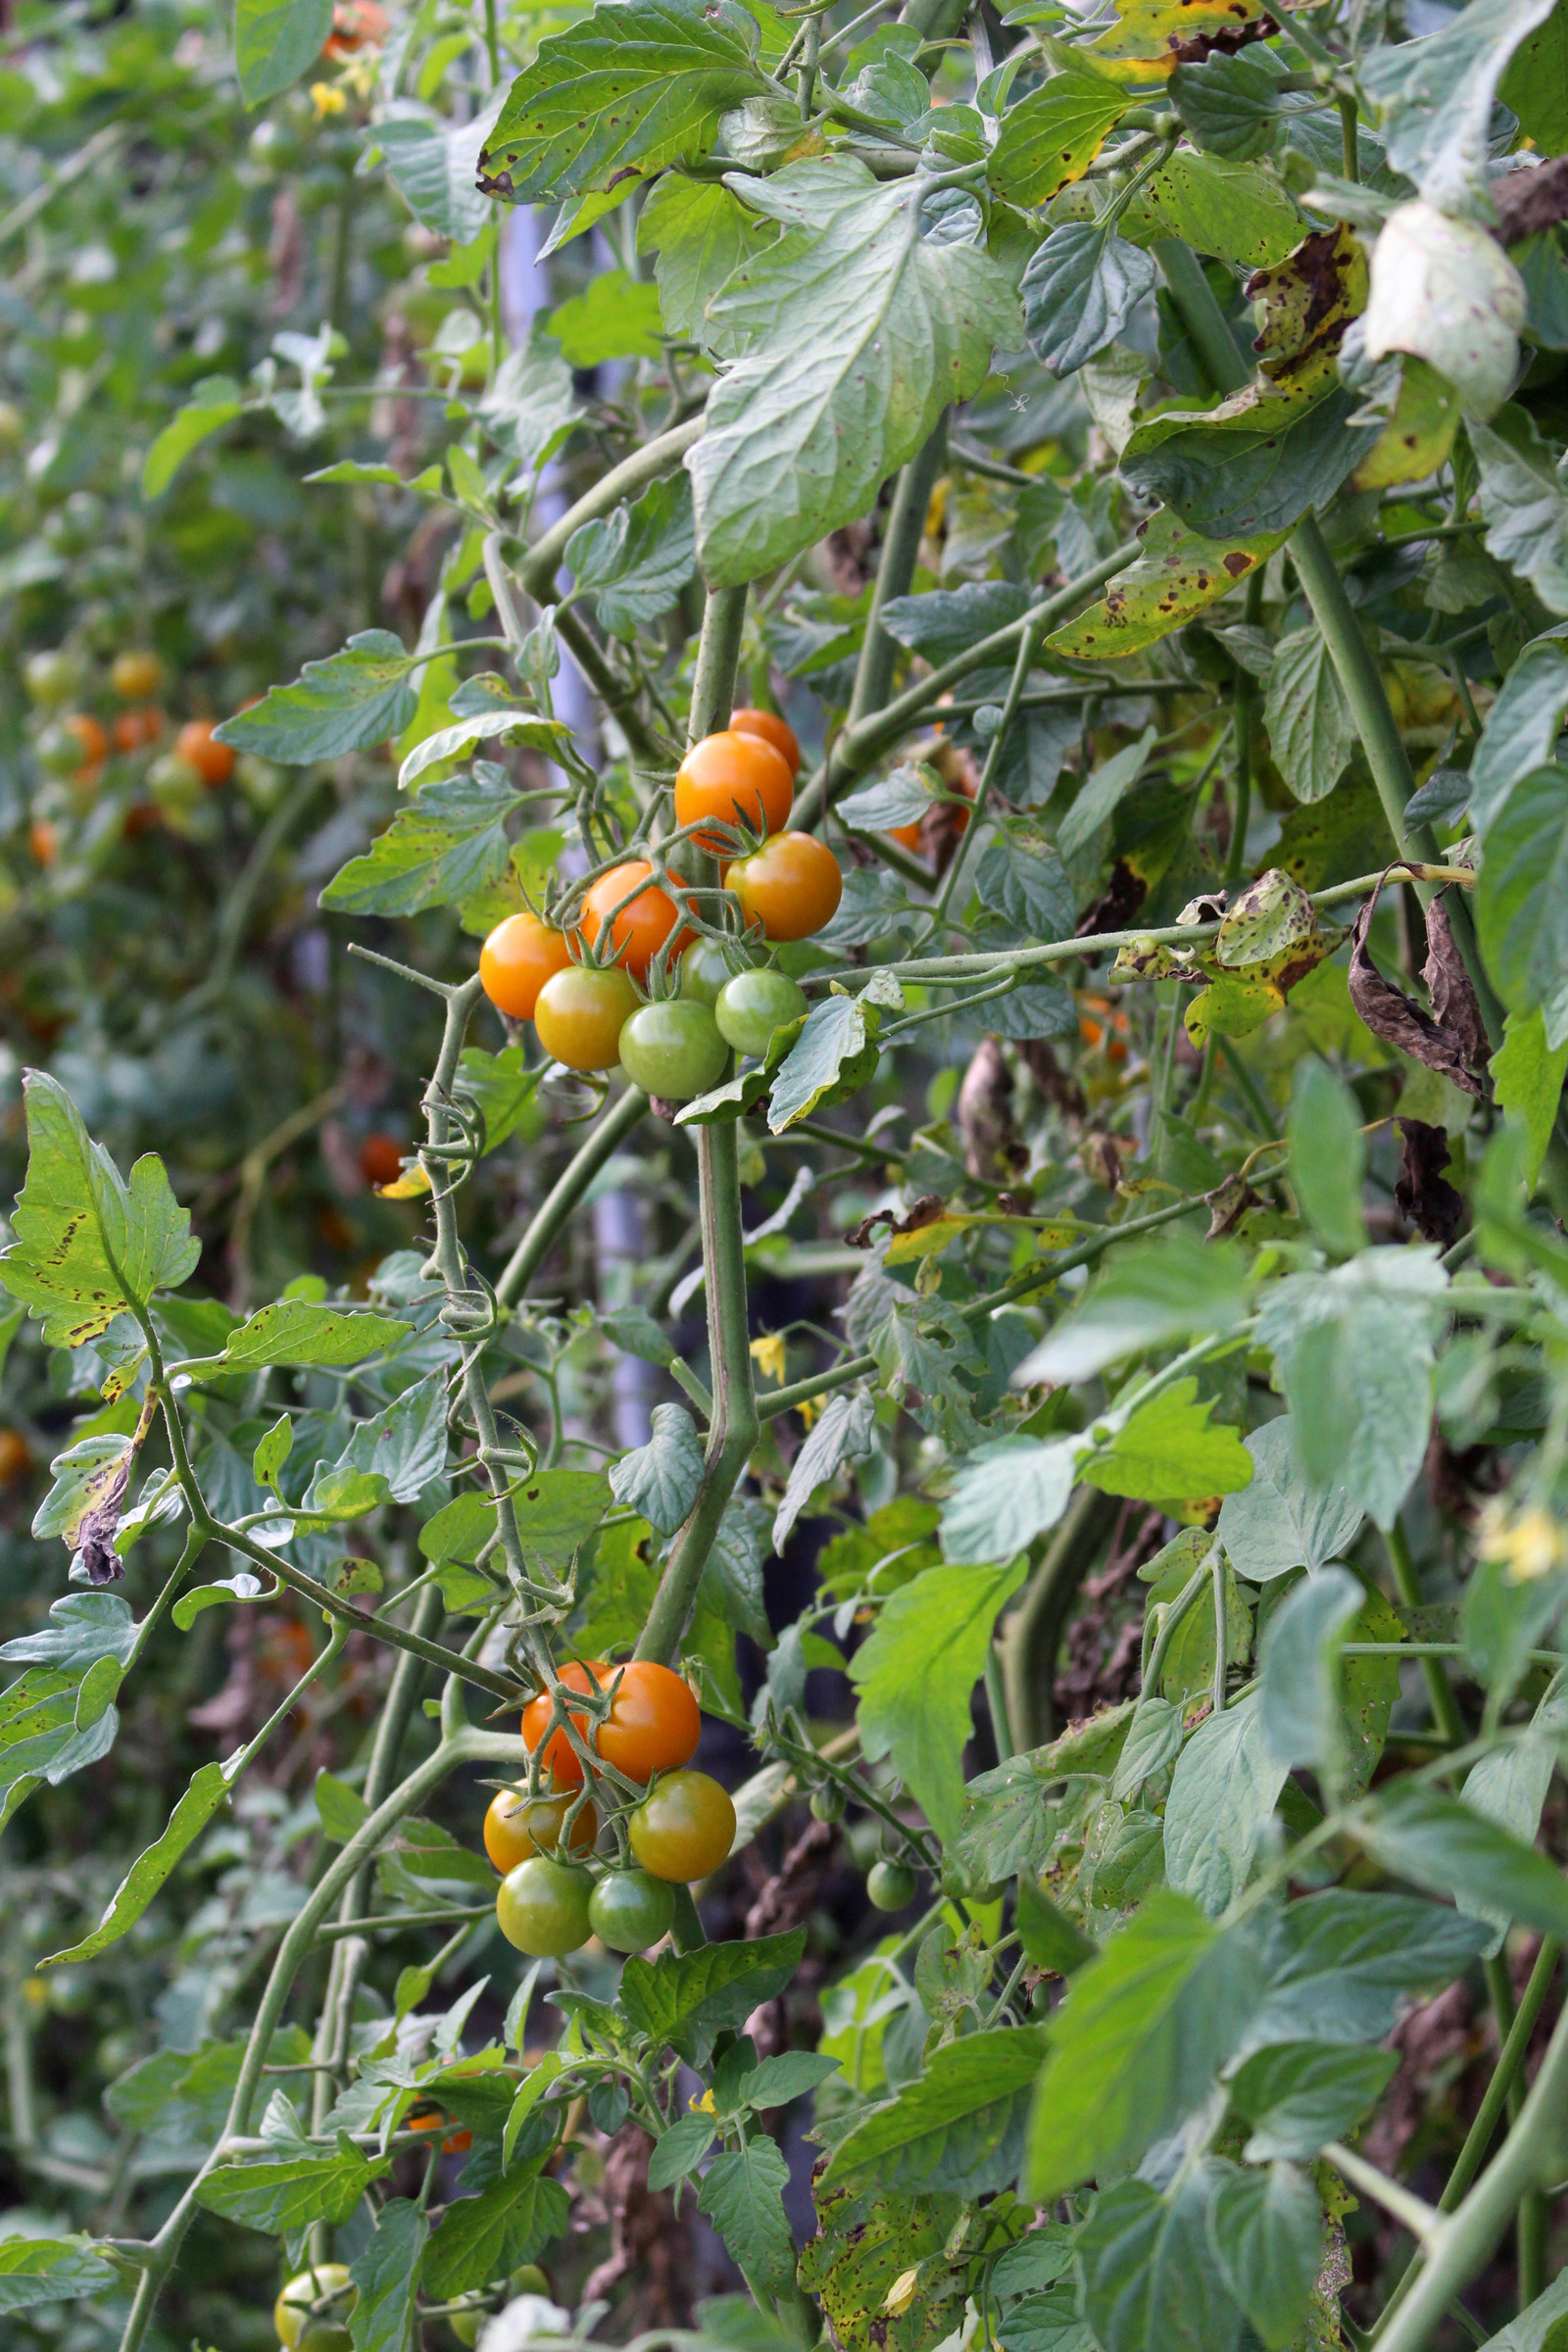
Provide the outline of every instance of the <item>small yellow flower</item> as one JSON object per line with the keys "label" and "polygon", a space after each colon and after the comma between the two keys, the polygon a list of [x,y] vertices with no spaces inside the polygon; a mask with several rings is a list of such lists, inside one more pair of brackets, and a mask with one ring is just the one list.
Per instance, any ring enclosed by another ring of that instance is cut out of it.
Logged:
{"label": "small yellow flower", "polygon": [[750,1342],[750,1352],[761,1377],[783,1384],[786,1368],[786,1345],[782,1334],[770,1333]]}
{"label": "small yellow flower", "polygon": [[904,2270],[892,2283],[885,2298],[884,2309],[894,2317],[901,2317],[906,2312],[914,2298],[919,2277],[918,2268]]}
{"label": "small yellow flower", "polygon": [[701,2098],[691,2097],[688,2103],[690,2112],[702,2112],[716,2116],[716,2110],[711,2088],[707,2088]]}
{"label": "small yellow flower", "polygon": [[1480,1549],[1484,1557],[1505,1563],[1509,1583],[1535,1582],[1564,1565],[1568,1557],[1563,1529],[1547,1510],[1536,1504],[1510,1517],[1505,1506],[1493,1505],[1483,1522]]}
{"label": "small yellow flower", "polygon": [[798,1408],[805,1428],[808,1432],[823,1408],[820,1403],[809,1399],[801,1400]]}
{"label": "small yellow flower", "polygon": [[328,83],[318,81],[311,85],[310,94],[318,120],[342,114],[347,110],[348,101],[345,93],[340,89]]}

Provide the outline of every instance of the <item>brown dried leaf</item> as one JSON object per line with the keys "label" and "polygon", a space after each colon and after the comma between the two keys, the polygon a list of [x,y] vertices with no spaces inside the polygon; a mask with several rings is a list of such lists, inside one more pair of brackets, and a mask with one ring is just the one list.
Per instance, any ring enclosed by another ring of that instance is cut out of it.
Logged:
{"label": "brown dried leaf", "polygon": [[1374,1035],[1422,1062],[1476,1098],[1485,1100],[1486,1088],[1471,1069],[1460,1035],[1408,999],[1377,970],[1366,948],[1366,936],[1379,895],[1375,891],[1358,915],[1351,931],[1352,950],[1348,977],[1348,993],[1357,1012]]}
{"label": "brown dried leaf", "polygon": [[1401,1167],[1396,1188],[1396,1204],[1405,1219],[1416,1227],[1423,1239],[1448,1249],[1456,1238],[1463,1211],[1462,1196],[1445,1179],[1443,1171],[1450,1162],[1448,1140],[1445,1128],[1409,1116],[1396,1119],[1403,1141]]}
{"label": "brown dried leaf", "polygon": [[1428,952],[1422,973],[1436,1019],[1457,1037],[1466,1062],[1478,1071],[1490,1061],[1491,1049],[1476,993],[1455,942],[1444,898],[1436,897],[1426,909]]}

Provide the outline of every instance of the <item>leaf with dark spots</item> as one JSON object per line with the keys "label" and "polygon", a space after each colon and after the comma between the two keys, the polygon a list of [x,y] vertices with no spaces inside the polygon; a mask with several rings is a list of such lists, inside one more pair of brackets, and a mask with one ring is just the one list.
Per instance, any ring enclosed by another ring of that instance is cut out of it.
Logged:
{"label": "leaf with dark spots", "polygon": [[1408,999],[1377,970],[1367,950],[1366,938],[1379,894],[1374,893],[1357,917],[1351,932],[1352,949],[1348,977],[1348,993],[1358,1014],[1375,1036],[1414,1057],[1474,1097],[1485,1100],[1486,1088],[1471,1067],[1463,1037]]}
{"label": "leaf with dark spots", "polygon": [[1396,1120],[1403,1140],[1401,1166],[1396,1189],[1396,1200],[1402,1216],[1418,1230],[1424,1240],[1447,1249],[1456,1239],[1463,1210],[1463,1199],[1442,1174],[1450,1157],[1447,1136],[1444,1127],[1403,1115]]}

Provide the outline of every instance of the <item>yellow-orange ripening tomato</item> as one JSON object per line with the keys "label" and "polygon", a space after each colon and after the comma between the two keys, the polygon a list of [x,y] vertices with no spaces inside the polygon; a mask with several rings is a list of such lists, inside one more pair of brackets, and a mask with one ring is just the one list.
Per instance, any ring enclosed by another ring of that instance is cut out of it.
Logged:
{"label": "yellow-orange ripening tomato", "polygon": [[620,1031],[640,1004],[634,986],[623,969],[570,965],[552,976],[538,993],[533,1021],[542,1047],[558,1063],[580,1072],[613,1068],[618,1063]]}
{"label": "yellow-orange ripening tomato", "polygon": [[[645,860],[629,860],[611,869],[593,884],[585,899],[580,925],[586,938],[597,946],[605,923],[610,922],[612,942],[625,970],[640,981],[646,980],[651,961],[676,929],[681,917],[674,901],[658,885],[638,890],[654,870]],[[671,958],[678,956],[693,935],[683,928],[669,949]]]}
{"label": "yellow-orange ripening tomato", "polygon": [[634,1859],[651,1877],[670,1882],[690,1882],[710,1876],[727,1857],[735,1838],[736,1810],[726,1790],[706,1773],[677,1771],[667,1774],[629,1818],[628,1833]]}
{"label": "yellow-orange ripening tomato", "polygon": [[205,785],[215,790],[227,782],[232,774],[235,762],[235,754],[231,746],[214,740],[215,722],[209,719],[195,719],[180,727],[175,744],[175,754],[199,772]]}
{"label": "yellow-orange ripening tomato", "polygon": [[16,1430],[0,1429],[0,1486],[10,1486],[26,1477],[31,1466],[30,1450],[25,1439]]}
{"label": "yellow-orange ripening tomato", "polygon": [[[498,1790],[488,1809],[482,1831],[487,1857],[504,1877],[531,1854],[556,1852],[565,1817],[574,1799],[574,1790],[544,1792],[531,1799],[522,1788]],[[590,1800],[583,1805],[571,1827],[569,1844],[572,1851],[590,1850],[598,1834],[598,1816]]]}
{"label": "yellow-orange ripening tomato", "polygon": [[151,651],[128,649],[116,656],[111,668],[111,683],[115,693],[125,702],[144,703],[156,693],[163,677],[162,662]]}
{"label": "yellow-orange ripening tomato", "polygon": [[332,13],[332,29],[320,54],[336,62],[367,46],[384,43],[389,27],[389,17],[376,0],[336,0]]}
{"label": "yellow-orange ripening tomato", "polygon": [[567,935],[545,924],[531,912],[521,911],[503,918],[487,936],[480,951],[479,969],[483,991],[498,1010],[514,1019],[532,1019],[541,988],[554,974],[566,968],[571,959]]}
{"label": "yellow-orange ripening tomato", "polygon": [[729,720],[732,731],[761,737],[777,749],[790,767],[792,778],[799,772],[801,758],[799,742],[793,730],[785,720],[774,712],[753,708],[742,708],[733,711]]}
{"label": "yellow-orange ripening tomato", "polygon": [[798,941],[814,935],[833,917],[842,897],[842,875],[832,852],[816,837],[793,831],[772,836],[759,851],[729,865],[724,884],[738,896],[748,924],[760,922],[770,941]]}
{"label": "yellow-orange ripening tomato", "polygon": [[[677,771],[674,788],[674,808],[677,824],[683,827],[712,818],[727,827],[746,826],[754,833],[770,834],[786,823],[793,799],[793,772],[782,753],[759,733],[727,731],[708,736],[690,749]],[[710,828],[692,836],[701,848],[718,854],[737,846],[733,840]]]}

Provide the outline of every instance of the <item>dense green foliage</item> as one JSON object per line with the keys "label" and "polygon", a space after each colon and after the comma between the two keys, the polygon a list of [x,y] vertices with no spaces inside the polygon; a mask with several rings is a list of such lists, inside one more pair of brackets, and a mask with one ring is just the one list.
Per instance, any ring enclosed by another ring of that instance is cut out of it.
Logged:
{"label": "dense green foliage", "polygon": [[[282,2335],[318,2352],[669,2336],[718,2352],[1288,2352],[1362,2344],[1548,2352],[1567,2327],[1568,2019],[1560,2010],[1568,1577],[1568,15],[1561,0],[1262,12],[1256,0],[788,9],[763,0],[603,0],[582,8],[136,0],[115,16],[16,0],[0,56],[0,1005],[10,1217],[0,1275],[0,1792],[8,2345],[263,2348]],[[784,714],[805,752],[790,819],[815,909],[775,903],[677,808],[676,766],[741,704]],[[593,963],[619,942],[652,1010],[616,976],[608,1052],[486,1002],[477,943],[530,908]]]}

